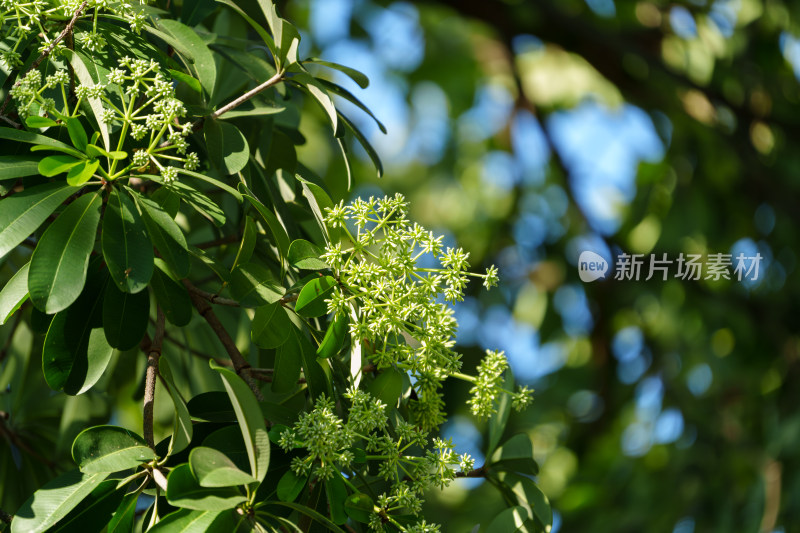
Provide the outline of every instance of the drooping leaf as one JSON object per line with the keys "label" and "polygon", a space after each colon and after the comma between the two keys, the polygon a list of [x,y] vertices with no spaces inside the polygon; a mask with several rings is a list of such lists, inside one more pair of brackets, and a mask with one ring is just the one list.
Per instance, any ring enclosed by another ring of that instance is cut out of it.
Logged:
{"label": "drooping leaf", "polygon": [[0,291],[0,325],[3,325],[22,305],[28,298],[27,278],[30,263],[26,263],[11,278]]}
{"label": "drooping leaf", "polygon": [[200,486],[191,469],[189,464],[183,464],[172,469],[167,479],[167,490],[166,497],[170,504],[176,507],[201,511],[221,511],[233,508],[247,500],[246,496],[235,487],[228,487],[208,488]]}
{"label": "drooping leaf", "polygon": [[324,253],[321,249],[312,243],[302,239],[296,239],[291,244],[288,251],[288,260],[290,264],[300,269],[313,270],[320,270],[330,268],[320,257]]}
{"label": "drooping leaf", "polygon": [[230,7],[245,19],[259,35],[267,46],[274,58],[278,56],[276,44],[272,36],[259,24],[235,3],[231,0],[217,0],[220,2]]}
{"label": "drooping leaf", "polygon": [[239,266],[231,275],[230,290],[234,298],[244,307],[256,307],[277,302],[284,295],[285,290],[269,269],[258,262],[253,261]]}
{"label": "drooping leaf", "polygon": [[11,533],[38,533],[47,531],[63,518],[92,492],[109,475],[105,473],[85,474],[77,470],[72,470],[48,482],[34,493],[17,511],[11,526]]}
{"label": "drooping leaf", "polygon": [[81,196],[68,206],[45,231],[32,255],[28,277],[28,286],[32,303],[41,310],[49,314],[55,313],[68,307],[78,298],[85,283],[90,254],[94,246],[99,221],[102,198],[98,192]]}
{"label": "drooping leaf", "polygon": [[99,327],[91,329],[85,352],[80,351],[74,360],[68,377],[64,387],[64,392],[71,395],[82,394],[94,386],[103,375],[112,357],[113,349],[108,343],[103,330]]}
{"label": "drooping leaf", "polygon": [[139,467],[142,463],[154,460],[156,456],[154,452],[139,435],[120,427],[112,426],[96,426],[84,430],[76,437],[72,447],[72,457],[82,472],[89,474],[94,473],[115,472]]}
{"label": "drooping leaf", "polygon": [[317,359],[315,350],[311,343],[303,333],[292,327],[292,333],[296,338],[300,348],[303,370],[311,396],[315,399],[324,394],[330,396],[331,394],[331,379],[329,362],[324,359]]}
{"label": "drooping leaf", "polygon": [[329,507],[331,520],[337,525],[341,525],[347,522],[348,516],[345,507],[345,502],[347,498],[347,490],[344,481],[340,475],[334,473],[334,476],[325,482],[325,491],[327,496]]}
{"label": "drooping leaf", "polygon": [[103,219],[102,244],[103,255],[108,266],[109,273],[117,288],[124,292],[135,294],[146,288],[153,274],[154,262],[153,246],[148,236],[145,225],[133,202],[127,195],[117,190],[112,190],[107,203]]}
{"label": "drooping leaf", "polygon": [[167,320],[173,324],[180,327],[187,325],[191,321],[192,315],[192,304],[191,299],[185,287],[173,280],[159,268],[155,268],[150,284],[156,297],[158,304],[162,309]]}
{"label": "drooping leaf", "polygon": [[215,449],[201,446],[193,449],[188,460],[193,473],[202,487],[224,487],[244,485],[257,482],[252,476],[240,470],[236,466],[226,455]]}
{"label": "drooping leaf", "polygon": [[340,116],[337,112],[335,105],[330,95],[323,85],[315,78],[306,72],[302,72],[294,75],[290,80],[299,87],[310,94],[325,112],[335,135],[340,131]]}
{"label": "drooping leaf", "polygon": [[120,504],[124,496],[124,490],[117,490],[118,481],[113,479],[104,481],[94,489],[90,495],[86,498],[54,527],[50,530],[54,533],[83,533],[87,531],[102,531],[109,522],[114,512]]}
{"label": "drooping leaf", "polygon": [[357,126],[344,116],[340,114],[340,120],[344,123],[345,127],[349,130],[362,146],[373,163],[377,171],[377,176],[380,178],[383,174],[383,166],[380,157],[377,152]]}
{"label": "drooping leaf", "polygon": [[[62,203],[78,190],[68,186],[64,183],[48,183],[33,187],[12,195],[0,201],[0,257],[4,256],[37,229],[55,210]],[[0,133],[4,130],[11,128],[0,128]]]}
{"label": "drooping leaf", "polygon": [[317,350],[317,355],[322,358],[328,358],[338,353],[348,336],[348,331],[349,317],[345,314],[341,314],[333,319],[329,325],[323,338]]}
{"label": "drooping leaf", "polygon": [[137,194],[133,196],[136,201],[141,208],[143,221],[150,239],[162,258],[177,276],[181,278],[188,276],[190,265],[187,244],[183,232],[171,216],[160,205],[153,201]]}
{"label": "drooping leaf", "polygon": [[340,71],[349,77],[359,85],[363,89],[367,88],[369,84],[369,80],[367,76],[361,72],[350,67],[336,63],[327,61],[313,57],[315,58],[310,58],[304,61],[306,63],[311,63],[320,65]]}
{"label": "drooping leaf", "polygon": [[552,525],[552,510],[549,501],[545,495],[532,479],[521,475],[507,472],[501,472],[498,477],[502,483],[509,487],[517,501],[518,504],[528,510],[530,516],[538,522],[539,529],[546,532]]}
{"label": "drooping leaf", "polygon": [[331,93],[347,100],[358,107],[373,119],[383,134],[387,134],[387,130],[384,124],[374,115],[372,111],[351,92],[337,84],[323,79],[318,79],[319,82]]}
{"label": "drooping leaf", "polygon": [[289,318],[282,306],[277,302],[258,307],[251,324],[251,340],[261,348],[269,349],[276,348],[285,342],[289,336],[291,327],[293,327]]}
{"label": "drooping leaf", "polygon": [[272,211],[271,211],[245,188],[241,186],[247,192],[243,195],[260,214],[272,234],[274,244],[278,250],[281,260],[282,266],[288,254],[288,249],[290,245],[290,240],[286,230]]}
{"label": "drooping leaf", "polygon": [[257,231],[254,220],[251,217],[247,216],[245,220],[241,242],[232,266],[231,271],[235,270],[238,265],[249,262],[253,254],[255,248]]}
{"label": "drooping leaf", "polygon": [[211,119],[205,122],[204,128],[206,144],[211,162],[226,175],[234,174],[243,169],[249,161],[249,146],[246,139],[240,130],[234,125],[228,122]]}
{"label": "drooping leaf", "polygon": [[258,402],[247,384],[237,375],[233,372],[216,364],[211,360],[211,367],[219,373],[222,378],[226,391],[234,408],[241,431],[248,453],[252,476],[260,482],[265,478],[270,458],[270,445],[264,420]]}
{"label": "drooping leaf", "polygon": [[150,303],[150,297],[147,291],[143,291],[133,294],[122,292],[112,283],[107,283],[103,302],[103,328],[107,342],[111,346],[121,351],[128,350],[138,345],[146,332],[149,317]]}
{"label": "drooping leaf", "polygon": [[537,533],[540,531],[537,525],[530,517],[527,510],[524,507],[517,506],[503,510],[489,523],[486,529],[486,533]]}
{"label": "drooping leaf", "polygon": [[300,181],[306,198],[314,216],[323,234],[329,242],[335,243],[339,242],[340,232],[340,228],[328,228],[324,221],[325,214],[325,210],[333,207],[333,202],[325,191],[317,185],[297,176],[298,181]]}
{"label": "drooping leaf", "polygon": [[84,160],[69,169],[66,180],[69,185],[76,187],[84,184],[92,177],[99,166],[99,161],[95,159]]}
{"label": "drooping leaf", "polygon": [[335,279],[330,276],[326,276],[313,279],[306,284],[301,291],[296,302],[295,311],[300,315],[306,317],[316,317],[321,316],[327,313],[327,305],[326,300],[330,298],[337,285]]}
{"label": "drooping leaf", "polygon": [[162,357],[159,362],[159,373],[173,402],[175,410],[175,420],[172,436],[169,447],[168,455],[172,456],[182,451],[188,447],[191,442],[193,434],[193,428],[189,411],[185,402],[174,382],[169,364],[166,357]]}

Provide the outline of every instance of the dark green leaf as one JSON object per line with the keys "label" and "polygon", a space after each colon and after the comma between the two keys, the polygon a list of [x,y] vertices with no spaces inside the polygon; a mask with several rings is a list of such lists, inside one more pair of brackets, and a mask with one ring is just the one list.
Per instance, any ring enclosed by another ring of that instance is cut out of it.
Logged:
{"label": "dark green leaf", "polygon": [[5,285],[0,292],[0,325],[3,325],[20,307],[28,298],[27,278],[30,263],[26,263]]}
{"label": "dark green leaf", "polygon": [[135,294],[125,293],[116,288],[113,283],[107,283],[103,304],[103,328],[107,342],[111,346],[121,351],[128,350],[138,345],[146,332],[149,317],[150,299],[148,292],[144,291]]}
{"label": "dark green leaf", "polygon": [[[506,428],[506,424],[511,410],[511,396],[507,393],[502,393],[498,402],[497,412],[489,421],[489,429],[488,442],[486,454],[491,456],[500,440]],[[506,372],[504,385],[504,389],[508,391],[513,391],[515,387],[513,374],[509,368]]]}
{"label": "dark green leaf", "polygon": [[506,470],[515,470],[527,475],[536,475],[538,472],[538,466],[533,458],[533,445],[530,438],[527,434],[520,433],[513,436],[497,449],[491,457],[489,464],[493,466],[501,466]]}
{"label": "dark green leaf", "polygon": [[[240,202],[242,201],[242,195],[235,189],[221,181],[204,175],[199,173],[180,168],[178,168],[178,172],[181,174],[193,177],[210,184],[225,191],[233,196]],[[249,159],[249,150],[246,153],[246,159]],[[232,174],[242,169],[240,169],[230,173]],[[243,168],[247,161],[241,166]],[[242,138],[246,144],[244,137]]]}
{"label": "dark green leaf", "polygon": [[294,332],[295,327],[292,325],[288,328],[288,339],[277,348],[276,352],[272,388],[273,392],[280,393],[288,392],[296,388],[297,384],[302,368],[303,359],[302,350],[298,335]]}
{"label": "dark green leaf", "polygon": [[191,418],[188,408],[182,396],[178,390],[174,382],[168,361],[164,356],[159,361],[159,373],[173,402],[175,410],[175,420],[172,437],[170,441],[168,455],[172,456],[186,449],[192,441],[193,429]]}
{"label": "dark green leaf", "polygon": [[369,78],[361,72],[355,69],[337,63],[325,61],[318,58],[310,58],[304,61],[328,67],[339,71],[345,74],[358,84],[363,89],[367,88],[369,84]]}
{"label": "dark green leaf", "polygon": [[[37,229],[55,210],[62,203],[78,190],[63,183],[48,183],[24,190],[0,201],[0,257],[4,256]],[[0,128],[1,131],[10,128]]]}
{"label": "dark green leaf", "polygon": [[373,163],[376,168],[379,179],[383,174],[383,167],[379,156],[375,150],[360,130],[348,119],[342,115],[338,115],[348,129],[362,146]]}
{"label": "dark green leaf", "polygon": [[22,142],[42,146],[46,149],[56,149],[74,152],[80,158],[82,154],[64,143],[43,135],[22,130],[7,128],[0,128],[0,139]]}
{"label": "dark green leaf", "polygon": [[249,262],[238,267],[231,275],[230,290],[233,297],[244,307],[256,307],[277,302],[285,294],[285,290],[269,269],[257,262]]}
{"label": "dark green leaf", "polygon": [[[170,184],[170,189],[199,213],[217,226],[222,226],[225,222],[225,215],[222,209],[213,201],[207,196],[189,184],[179,181],[175,181]],[[141,176],[163,184],[161,176],[149,175],[143,175]]]}
{"label": "dark green leaf", "polygon": [[141,208],[143,222],[153,244],[159,252],[161,257],[177,276],[181,278],[188,276],[190,265],[187,244],[183,232],[174,220],[160,205],[153,201],[137,194],[132,196]]}
{"label": "dark green leaf", "polygon": [[286,312],[278,302],[259,307],[256,311],[251,326],[251,340],[260,347],[267,349],[276,348],[284,343],[288,337],[293,326]]}
{"label": "dark green leaf", "polygon": [[295,474],[293,470],[289,469],[280,479],[277,486],[277,495],[280,500],[286,502],[292,502],[298,497],[308,480],[308,476],[299,476]]}
{"label": "dark green leaf", "polygon": [[549,501],[541,490],[532,479],[514,473],[500,472],[499,477],[500,481],[507,485],[511,490],[519,505],[525,508],[534,519],[539,522],[540,529],[544,531],[548,531],[552,523],[552,512]]}
{"label": "dark green leaf", "polygon": [[297,176],[298,181],[300,181],[305,195],[314,216],[322,232],[327,238],[328,242],[339,242],[340,228],[328,228],[324,221],[325,214],[325,210],[333,207],[333,202],[325,191],[317,185],[301,178]]}
{"label": "dark green leaf", "polygon": [[371,514],[374,514],[374,504],[372,500],[368,495],[361,493],[356,493],[347,497],[344,504],[346,513],[357,522],[365,523],[369,523]]}
{"label": "dark green leaf", "polygon": [[249,457],[252,475],[260,482],[265,478],[269,463],[270,455],[270,445],[264,420],[258,403],[253,393],[245,382],[233,372],[217,365],[211,360],[211,367],[219,373],[222,378],[227,393],[236,413],[238,421]]}
{"label": "dark green leaf", "polygon": [[255,248],[257,232],[254,220],[251,217],[247,216],[245,220],[241,242],[232,266],[231,271],[235,270],[238,265],[249,262],[252,257]]}
{"label": "dark green leaf", "polygon": [[190,399],[187,405],[192,418],[199,421],[214,422],[232,422],[236,421],[235,413],[226,393],[221,391],[211,391],[202,393]]}
{"label": "dark green leaf", "polygon": [[239,186],[245,190],[244,196],[257,210],[267,225],[272,235],[274,243],[278,250],[282,267],[283,268],[284,262],[288,254],[288,249],[290,245],[290,239],[284,227],[272,211],[267,208],[257,199],[243,186]]}
{"label": "dark green leaf", "polygon": [[374,397],[378,399],[388,406],[389,409],[397,405],[398,400],[403,392],[404,374],[394,369],[386,369],[380,373],[376,379],[367,387],[367,391]]}
{"label": "dark green leaf", "polygon": [[39,173],[38,166],[39,158],[32,156],[7,155],[5,156],[0,156],[0,181],[35,175]]}
{"label": "dark green leaf", "polygon": [[102,197],[98,192],[81,196],[69,205],[45,231],[32,255],[28,281],[31,300],[36,307],[50,314],[63,310],[70,305],[78,298],[85,283],[90,254],[94,246],[102,202]]}
{"label": "dark green leaf", "polygon": [[146,288],[153,274],[154,262],[153,246],[148,236],[145,225],[134,204],[127,195],[115,189],[109,196],[103,219],[102,244],[103,254],[111,277],[118,289],[133,294],[137,293]]}
{"label": "dark green leaf", "polygon": [[339,526],[347,522],[348,516],[345,507],[345,502],[347,498],[347,490],[344,482],[341,476],[337,473],[325,482],[325,489],[329,505],[331,520]]}
{"label": "dark green leaf", "polygon": [[145,25],[145,29],[163,40],[173,47],[180,55],[184,56],[186,65],[200,82],[209,97],[213,95],[216,79],[216,64],[212,54],[206,45],[193,29],[175,20],[161,19],[158,22],[159,31]]}
{"label": "dark green leaf", "polygon": [[236,466],[226,455],[215,449],[207,447],[198,447],[193,449],[189,457],[189,461],[193,474],[202,487],[223,487],[245,485],[257,482],[252,476],[240,470]]}
{"label": "dark green leaf", "polygon": [[[237,489],[233,487],[207,488],[200,486],[193,474],[189,464],[182,464],[172,470],[167,479],[167,490],[166,497],[170,504],[177,507],[202,511],[221,511],[234,508],[248,499]],[[196,529],[193,531],[206,531]]]}
{"label": "dark green leaf", "polygon": [[72,447],[72,457],[82,472],[87,473],[117,472],[137,467],[156,458],[155,452],[150,448],[140,436],[123,428],[114,426],[95,426],[82,431],[76,438]]}
{"label": "dark green leaf", "polygon": [[288,251],[288,260],[290,264],[300,269],[313,270],[318,270],[330,268],[320,257],[323,253],[321,249],[312,243],[302,239],[297,239],[292,242]]}
{"label": "dark green leaf", "polygon": [[83,126],[78,118],[68,117],[62,121],[66,124],[69,136],[73,146],[78,150],[82,152],[85,151],[88,141],[88,137]]}
{"label": "dark green leaf", "polygon": [[117,480],[106,480],[96,487],[89,496],[85,499],[54,527],[50,530],[54,533],[84,533],[88,531],[103,531],[122,500],[124,495],[124,489],[117,490]]}
{"label": "dark green leaf", "polygon": [[37,533],[47,531],[63,518],[96,488],[108,475],[107,473],[83,474],[77,470],[72,470],[47,483],[35,492],[17,511],[12,524],[11,533]]}
{"label": "dark green leaf", "polygon": [[159,268],[155,268],[150,284],[156,297],[158,304],[162,309],[167,319],[173,324],[181,327],[187,325],[191,320],[193,310],[191,299],[185,287],[173,280]]}
{"label": "dark green leaf", "polygon": [[330,298],[337,285],[335,279],[329,275],[311,280],[304,286],[299,295],[295,307],[295,311],[300,315],[306,317],[317,317],[327,314],[327,303],[324,301]]}
{"label": "dark green leaf", "polygon": [[132,493],[125,496],[119,505],[110,521],[108,522],[107,533],[130,533],[134,527],[135,515],[139,493]]}
{"label": "dark green leaf", "polygon": [[491,521],[486,529],[486,533],[537,533],[540,531],[537,525],[530,517],[527,510],[524,507],[518,506],[504,510]]}
{"label": "dark green leaf", "polygon": [[211,119],[206,121],[204,127],[206,145],[211,162],[226,175],[235,174],[244,168],[249,160],[249,146],[246,139],[239,129],[231,123]]}

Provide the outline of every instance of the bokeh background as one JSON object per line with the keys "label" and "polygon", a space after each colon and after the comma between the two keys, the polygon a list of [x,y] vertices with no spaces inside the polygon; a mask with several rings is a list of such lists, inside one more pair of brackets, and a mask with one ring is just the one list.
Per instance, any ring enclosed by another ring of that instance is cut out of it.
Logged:
{"label": "bokeh background", "polygon": [[[325,135],[324,117],[310,106],[301,126],[308,142],[297,150],[342,198],[402,192],[412,200],[412,217],[469,250],[474,268],[497,263],[502,277],[501,289],[487,293],[476,288],[455,310],[461,326],[458,339],[468,369],[486,347],[506,350],[517,380],[536,389],[534,406],[512,419],[510,430],[530,433],[541,470],[538,480],[556,512],[552,532],[788,532],[800,530],[800,418],[797,253],[800,117],[800,4],[777,0],[620,1],[608,0],[466,0],[407,2],[360,0],[302,0],[283,3],[283,11],[305,31],[301,52],[356,67],[370,76],[371,86],[363,91],[343,76],[340,80],[368,105],[389,130],[386,136],[360,110],[341,104],[369,136],[386,165],[386,176],[378,180],[366,154],[357,147],[356,188],[345,192],[341,157]],[[576,264],[582,250],[593,250],[612,262],[620,254],[762,254],[757,282],[686,280],[670,279],[580,282]],[[448,531],[468,531],[504,507],[497,492],[477,479],[459,482],[427,503],[430,516]],[[457,384],[447,389],[448,409],[454,415],[443,431],[481,463],[484,427],[465,413],[465,390]]]}

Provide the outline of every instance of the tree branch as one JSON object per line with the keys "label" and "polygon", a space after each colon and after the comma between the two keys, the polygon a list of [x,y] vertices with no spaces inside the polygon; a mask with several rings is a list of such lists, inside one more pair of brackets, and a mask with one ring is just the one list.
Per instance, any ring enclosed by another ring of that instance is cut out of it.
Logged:
{"label": "tree branch", "polygon": [[465,473],[466,472],[457,472],[456,475],[457,478],[479,478],[486,477],[488,470],[487,465],[482,466]]}
{"label": "tree branch", "polygon": [[233,364],[236,373],[246,381],[260,402],[264,399],[258,385],[250,372],[250,365],[243,356],[234,342],[214,312],[210,304],[202,297],[197,294],[198,289],[188,280],[184,278],[183,283],[188,291],[193,304],[199,313],[207,322],[219,339],[229,356]]}
{"label": "tree branch", "polygon": [[244,94],[216,111],[210,115],[210,119],[217,119],[222,115],[232,110],[267,89],[275,85],[283,80],[283,72],[276,72],[276,74],[265,82]]}
{"label": "tree branch", "polygon": [[165,327],[165,317],[160,307],[157,310],[157,318],[154,336],[148,351],[143,410],[143,431],[144,437],[148,445],[154,450],[155,446],[153,432],[153,417],[156,380],[158,373],[158,365],[161,354],[164,337]]}
{"label": "tree branch", "polygon": [[213,304],[235,307],[239,307],[240,305],[237,301],[230,299],[221,297],[215,294],[200,289],[193,285],[189,285],[187,288],[189,292],[203,298]]}

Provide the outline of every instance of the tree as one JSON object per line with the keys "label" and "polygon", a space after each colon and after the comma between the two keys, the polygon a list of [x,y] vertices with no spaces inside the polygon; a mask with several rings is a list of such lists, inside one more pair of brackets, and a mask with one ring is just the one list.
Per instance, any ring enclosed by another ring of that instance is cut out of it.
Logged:
{"label": "tree", "polygon": [[[381,162],[357,126],[336,109],[334,95],[370,112],[353,94],[325,76],[332,68],[366,88],[368,78],[347,66],[297,56],[301,33],[268,2],[167,2],[154,6],[125,1],[116,5],[87,1],[17,2],[2,4],[3,82],[0,224],[0,256],[13,273],[0,292],[3,333],[2,485],[2,521],[13,532],[86,530],[103,531],[365,530],[438,531],[420,513],[425,492],[463,477],[486,477],[508,498],[509,510],[485,519],[498,532],[515,522],[541,532],[551,523],[548,501],[528,476],[536,470],[528,435],[503,436],[509,410],[525,408],[531,398],[527,387],[516,388],[503,352],[489,351],[472,376],[465,373],[453,346],[456,324],[448,303],[459,301],[469,280],[477,278],[487,289],[498,283],[496,267],[474,275],[466,253],[408,218],[408,203],[402,195],[333,202],[323,181],[298,156],[301,117],[321,111],[350,178],[348,155],[351,137],[364,148],[381,174]],[[470,383],[470,411],[492,421],[490,459],[480,466],[436,433],[447,416],[440,389],[455,378]]]}

